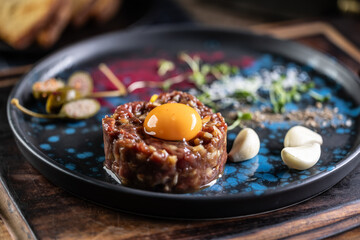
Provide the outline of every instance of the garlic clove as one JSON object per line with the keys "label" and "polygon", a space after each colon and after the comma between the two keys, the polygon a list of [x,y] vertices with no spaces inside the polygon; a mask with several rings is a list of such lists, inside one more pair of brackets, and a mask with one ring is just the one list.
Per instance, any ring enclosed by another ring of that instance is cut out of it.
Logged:
{"label": "garlic clove", "polygon": [[313,143],[302,146],[294,147],[288,147],[284,148],[281,152],[281,157],[284,163],[290,168],[296,169],[299,170],[304,170],[309,168],[313,166],[317,163],[320,158],[321,152],[321,147],[319,143]]}
{"label": "garlic clove", "polygon": [[234,142],[231,150],[229,153],[229,160],[233,162],[237,162],[246,160],[250,159],[254,157],[258,154],[260,147],[260,142],[259,138],[257,134],[253,129],[249,128],[244,128],[244,129],[240,131],[236,138]]}
{"label": "garlic clove", "polygon": [[284,146],[287,147],[294,147],[301,146],[313,143],[317,143],[321,145],[323,142],[321,135],[305,127],[301,126],[293,126],[287,133],[284,140]]}

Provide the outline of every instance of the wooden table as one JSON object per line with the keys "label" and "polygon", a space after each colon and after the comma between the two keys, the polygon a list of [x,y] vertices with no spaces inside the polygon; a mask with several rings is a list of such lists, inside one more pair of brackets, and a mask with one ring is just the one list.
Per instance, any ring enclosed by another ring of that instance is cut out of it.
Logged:
{"label": "wooden table", "polygon": [[[110,239],[216,239],[220,238],[263,239],[320,239],[324,238],[337,239],[356,239],[360,238],[360,167],[354,170],[345,178],[329,190],[311,199],[290,207],[272,212],[246,217],[221,220],[205,220],[199,221],[159,219],[132,215],[111,210],[78,198],[51,184],[28,163],[17,149],[5,115],[7,97],[16,79],[2,79],[0,83],[0,147],[0,210],[1,214],[0,229],[0,239]],[[293,39],[299,42],[334,56],[357,74],[360,69],[360,56],[358,48],[360,44],[360,33],[356,29],[360,29],[360,21],[350,20],[346,23],[348,29],[350,25],[354,30],[351,43],[346,36],[347,32],[342,34],[337,30],[343,23],[335,21],[330,22],[306,21],[275,24],[262,24],[252,23],[249,28],[253,31],[271,34],[281,38]]]}

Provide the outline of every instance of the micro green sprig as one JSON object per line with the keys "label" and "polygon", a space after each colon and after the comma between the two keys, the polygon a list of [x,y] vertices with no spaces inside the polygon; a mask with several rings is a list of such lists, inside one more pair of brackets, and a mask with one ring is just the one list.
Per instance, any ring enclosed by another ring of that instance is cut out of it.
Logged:
{"label": "micro green sprig", "polygon": [[237,118],[229,127],[228,125],[228,129],[229,131],[234,129],[239,126],[241,127],[242,125],[242,121],[251,120],[252,120],[252,114],[247,112],[245,113],[241,111],[238,111],[237,114]]}
{"label": "micro green sprig", "polygon": [[187,63],[190,68],[192,72],[189,78],[195,84],[197,88],[201,89],[202,86],[207,83],[207,76],[211,74],[216,78],[214,79],[220,80],[224,78],[225,77],[235,74],[239,71],[238,67],[234,66],[229,65],[231,64],[225,63],[220,63],[212,65],[208,64],[201,64],[201,60],[199,56],[196,56],[196,55],[192,57],[186,53],[182,52],[179,56],[179,59]]}
{"label": "micro green sprig", "polygon": [[330,94],[325,95],[325,96],[318,93],[312,90],[310,90],[309,93],[310,96],[318,102],[322,102],[320,103],[326,102],[330,100],[331,96]]}
{"label": "micro green sprig", "polygon": [[190,68],[191,68],[192,72],[189,78],[195,85],[199,88],[205,84],[206,84],[206,75],[210,72],[210,68],[209,65],[206,65],[200,66],[200,57],[195,55],[194,57],[193,57],[183,52],[179,54],[179,59],[187,63]]}
{"label": "micro green sprig", "polygon": [[160,61],[159,59],[158,66],[158,70],[157,72],[159,76],[163,76],[170,71],[174,70],[175,68],[175,64],[171,61],[163,59],[161,59]]}
{"label": "micro green sprig", "polygon": [[311,81],[303,83],[299,83],[293,86],[290,90],[286,90],[283,85],[284,79],[285,81],[285,76],[281,76],[281,78],[273,82],[272,83],[269,92],[270,101],[272,105],[274,114],[275,113],[284,113],[285,111],[285,105],[288,103],[293,102],[297,102],[301,100],[303,94],[308,92],[315,87],[315,83]]}
{"label": "micro green sprig", "polygon": [[227,63],[219,63],[219,64],[212,65],[210,70],[213,75],[218,79],[222,79],[225,76],[235,75],[239,70],[239,68],[235,66],[233,66]]}
{"label": "micro green sprig", "polygon": [[232,97],[236,99],[240,102],[254,103],[259,97],[255,94],[249,91],[238,89],[240,90],[236,90],[232,95]]}
{"label": "micro green sprig", "polygon": [[289,103],[289,96],[285,89],[284,89],[282,85],[284,78],[285,77],[283,77],[278,80],[273,82],[271,85],[269,93],[270,101],[272,105],[274,113],[283,113],[285,110],[285,105],[288,101]]}

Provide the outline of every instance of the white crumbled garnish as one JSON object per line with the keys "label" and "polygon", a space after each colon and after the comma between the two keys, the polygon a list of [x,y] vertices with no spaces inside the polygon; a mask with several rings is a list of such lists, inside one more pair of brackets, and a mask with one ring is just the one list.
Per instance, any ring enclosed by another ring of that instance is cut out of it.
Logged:
{"label": "white crumbled garnish", "polygon": [[233,95],[235,92],[240,90],[249,92],[253,94],[257,94],[256,93],[261,86],[262,83],[261,78],[257,77],[253,78],[245,78],[239,75],[237,75],[233,77],[228,77],[218,81],[214,81],[213,83],[208,86],[205,86],[204,89],[211,96],[212,100],[218,100],[225,99],[229,96]]}
{"label": "white crumbled garnish", "polygon": [[[239,91],[245,91],[252,94],[253,96],[257,96],[259,90],[268,91],[270,90],[272,83],[281,79],[282,79],[282,84],[285,89],[289,89],[298,84],[310,81],[310,78],[307,73],[298,69],[294,67],[286,68],[283,66],[275,66],[272,70],[265,69],[261,69],[258,73],[248,77],[239,74],[232,76],[227,76],[222,79],[214,81],[209,85],[203,86],[202,91],[208,93],[212,101],[232,102],[235,103],[237,99],[229,98],[230,96]],[[189,93],[196,95],[200,94],[197,90],[193,89]]]}

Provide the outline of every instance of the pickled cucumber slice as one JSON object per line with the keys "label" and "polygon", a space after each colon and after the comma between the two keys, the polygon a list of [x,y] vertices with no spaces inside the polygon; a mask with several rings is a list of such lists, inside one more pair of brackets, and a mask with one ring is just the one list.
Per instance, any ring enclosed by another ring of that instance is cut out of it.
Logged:
{"label": "pickled cucumber slice", "polygon": [[63,116],[66,116],[66,118],[79,120],[80,119],[86,119],[91,117],[95,115],[100,109],[100,104],[97,100],[88,98],[85,98],[81,99],[69,102],[63,105],[61,109],[59,114]]}
{"label": "pickled cucumber slice", "polygon": [[78,71],[74,73],[73,73],[68,80],[68,81],[67,85],[75,89],[80,93],[82,97],[85,97],[90,96],[93,90],[93,80],[90,74],[84,71]]}
{"label": "pickled cucumber slice", "polygon": [[97,100],[93,99],[81,99],[72,101],[64,104],[58,114],[47,114],[37,113],[30,110],[22,106],[17,98],[13,98],[10,102],[22,112],[30,116],[38,118],[55,119],[57,118],[62,119],[70,119],[77,120],[89,118],[95,115],[100,109],[100,104]]}

